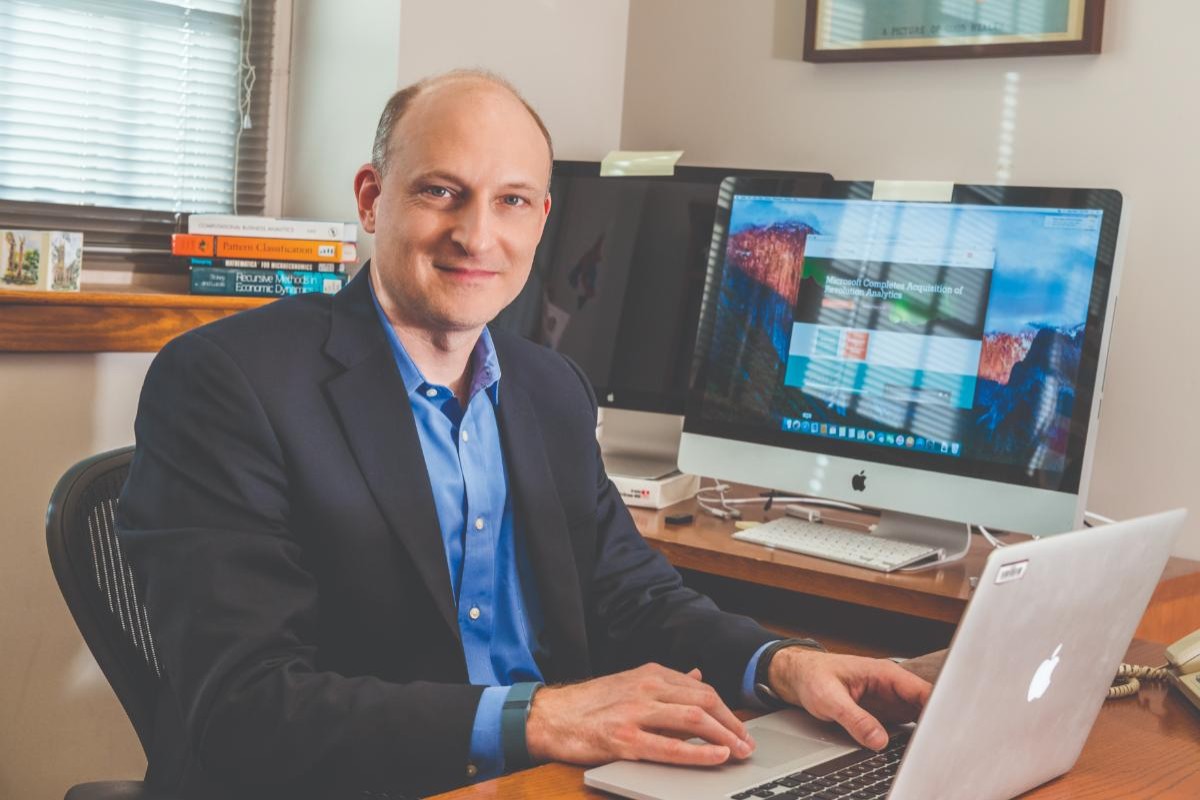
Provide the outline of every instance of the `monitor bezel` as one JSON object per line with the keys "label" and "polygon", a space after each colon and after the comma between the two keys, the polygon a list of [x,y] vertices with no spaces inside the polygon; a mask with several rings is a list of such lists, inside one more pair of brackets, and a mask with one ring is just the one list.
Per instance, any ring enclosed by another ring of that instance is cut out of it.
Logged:
{"label": "monitor bezel", "polygon": [[[701,354],[709,352],[712,332],[703,315],[715,314],[715,305],[707,302],[702,317],[684,424],[684,438],[691,436],[813,455],[828,467],[836,462],[858,468],[882,467],[955,477],[996,486],[1008,486],[1075,498],[1083,493],[1087,478],[1104,371],[1103,361],[1115,303],[1119,266],[1123,197],[1115,190],[1044,187],[956,184],[944,202],[951,204],[1045,208],[1102,208],[1101,229],[1079,371],[1076,382],[1076,403],[1068,438],[1066,467],[1059,475],[1026,472],[1023,468],[964,457],[952,457],[809,436],[755,426],[708,419],[701,415],[707,364]],[[719,291],[725,267],[725,252],[733,195],[872,200],[875,185],[868,181],[830,181],[817,193],[776,181],[734,181],[724,189],[710,257],[708,285]],[[711,459],[685,464],[686,445],[681,448],[681,468],[711,475]],[[812,480],[798,481],[789,478],[786,483],[811,489]],[[854,500],[855,494],[838,485],[834,493]],[[718,474],[720,478],[752,480],[747,474]],[[919,508],[896,509],[923,514]],[[785,488],[780,481],[764,484]]]}

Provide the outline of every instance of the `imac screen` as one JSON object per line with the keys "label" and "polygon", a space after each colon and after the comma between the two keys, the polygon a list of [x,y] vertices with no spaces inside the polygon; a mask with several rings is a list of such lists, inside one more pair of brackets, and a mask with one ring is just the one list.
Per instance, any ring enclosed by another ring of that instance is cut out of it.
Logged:
{"label": "imac screen", "polygon": [[1077,491],[1112,268],[1120,196],[1116,192],[958,187],[951,203],[871,200],[870,184],[842,184],[842,197],[779,196],[738,187],[728,193],[715,237],[694,389],[686,430],[1067,492]]}

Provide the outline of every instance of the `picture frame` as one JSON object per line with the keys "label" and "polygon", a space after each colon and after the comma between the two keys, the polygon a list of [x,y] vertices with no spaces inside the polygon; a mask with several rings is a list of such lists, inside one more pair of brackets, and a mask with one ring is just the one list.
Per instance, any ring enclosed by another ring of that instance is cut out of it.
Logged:
{"label": "picture frame", "polygon": [[942,0],[807,0],[804,61],[820,63],[979,58],[1043,55],[1092,54],[1101,52],[1105,0],[959,0],[953,4]]}

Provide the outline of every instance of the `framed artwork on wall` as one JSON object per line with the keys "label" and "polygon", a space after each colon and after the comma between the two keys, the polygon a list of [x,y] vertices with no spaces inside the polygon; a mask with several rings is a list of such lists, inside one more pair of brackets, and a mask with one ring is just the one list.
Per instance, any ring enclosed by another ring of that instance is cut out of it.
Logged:
{"label": "framed artwork on wall", "polygon": [[967,58],[1100,53],[1105,0],[807,0],[804,60],[812,62],[840,62]]}

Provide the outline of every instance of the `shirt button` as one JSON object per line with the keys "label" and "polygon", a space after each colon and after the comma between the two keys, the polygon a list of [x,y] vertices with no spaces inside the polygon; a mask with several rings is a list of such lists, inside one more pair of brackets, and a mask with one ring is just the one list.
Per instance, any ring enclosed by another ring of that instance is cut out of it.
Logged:
{"label": "shirt button", "polygon": [[430,387],[425,390],[425,395],[429,398],[434,398],[438,395],[438,391],[435,387]]}
{"label": "shirt button", "polygon": [[475,530],[483,530],[485,523],[483,517],[477,517],[474,523]]}
{"label": "shirt button", "polygon": [[471,620],[477,620],[481,615],[481,610],[477,607],[471,607],[468,613]]}
{"label": "shirt button", "polygon": [[477,776],[478,772],[478,768],[473,764],[468,763],[466,770],[467,778],[473,779]]}
{"label": "shirt button", "polygon": [[469,441],[469,436],[468,431],[464,430],[461,433],[461,440],[465,443]]}

